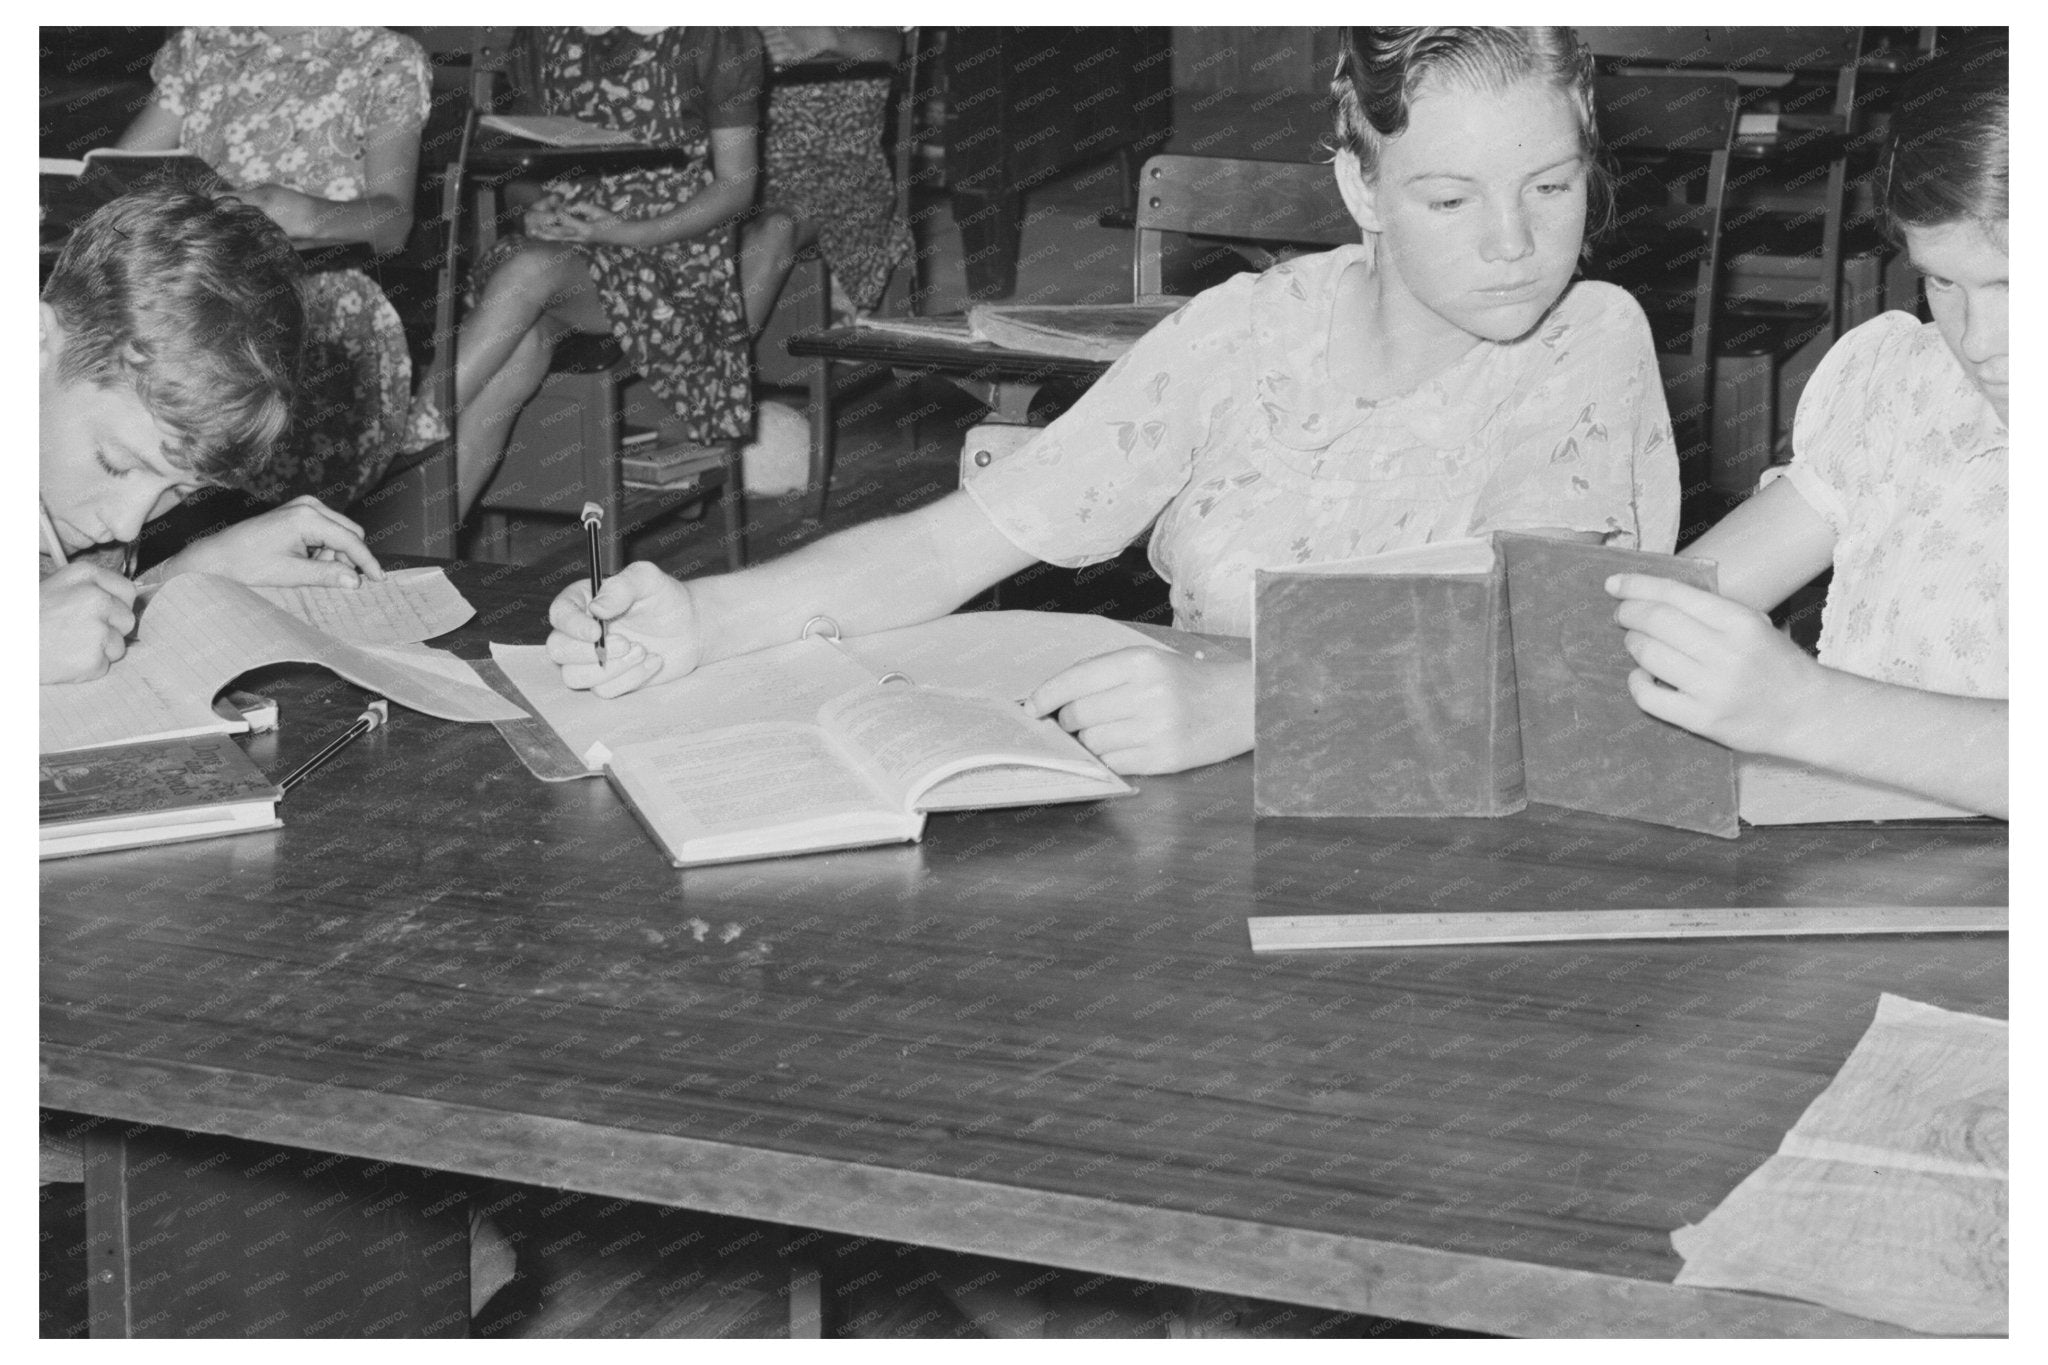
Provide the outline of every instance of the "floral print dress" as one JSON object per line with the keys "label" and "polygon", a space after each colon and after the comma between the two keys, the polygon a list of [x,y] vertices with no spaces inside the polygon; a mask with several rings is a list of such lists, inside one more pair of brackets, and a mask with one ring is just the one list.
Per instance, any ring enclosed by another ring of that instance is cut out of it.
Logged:
{"label": "floral print dress", "polygon": [[[564,115],[633,135],[646,143],[688,149],[688,164],[557,180],[547,187],[569,203],[593,203],[626,219],[649,219],[670,211],[713,181],[708,139],[712,128],[759,127],[763,53],[753,29],[666,28],[647,35],[627,28],[523,31],[512,68],[534,82],[520,103],[533,112]],[[686,440],[711,446],[746,437],[752,410],[747,326],[729,229],[651,248],[576,243],[590,268],[616,341],[634,368],[675,414]],[[524,240],[509,236],[480,263],[472,279],[483,282]]]}
{"label": "floral print dress", "polygon": [[1617,545],[1668,552],[1675,542],[1679,501],[1675,454],[1650,331],[1636,302],[1612,285],[1584,281],[1572,286],[1530,333],[1510,343],[1481,342],[1437,376],[1410,391],[1373,401],[1349,391],[1329,373],[1330,341],[1343,272],[1373,268],[1361,245],[1295,259],[1257,276],[1242,275],[1202,294],[1149,333],[1041,436],[964,485],[995,526],[1026,552],[1074,568],[1111,557],[1151,528],[1150,561],[1170,585],[1176,627],[1249,637],[1257,570],[1359,557],[1497,530],[1553,528],[1592,532]]}
{"label": "floral print dress", "polygon": [[[385,135],[418,135],[429,110],[431,70],[418,42],[385,29],[364,27],[297,28],[274,35],[263,28],[181,28],[158,53],[152,67],[156,103],[181,117],[180,146],[198,155],[237,189],[273,182],[317,197],[346,202],[367,194],[365,147]],[[307,329],[293,428],[251,491],[276,502],[308,491],[341,508],[374,485],[405,440],[413,371],[400,319],[375,281],[358,269],[334,269],[310,274],[305,285]]]}
{"label": "floral print dress", "polygon": [[2009,694],[2008,430],[1955,359],[1935,325],[1891,311],[1854,328],[1831,348],[1802,393],[1794,424],[1795,460],[1780,472],[1835,534],[1834,569],[1824,610],[1818,657],[1823,664],[1880,681],[1956,695],[2005,699]]}

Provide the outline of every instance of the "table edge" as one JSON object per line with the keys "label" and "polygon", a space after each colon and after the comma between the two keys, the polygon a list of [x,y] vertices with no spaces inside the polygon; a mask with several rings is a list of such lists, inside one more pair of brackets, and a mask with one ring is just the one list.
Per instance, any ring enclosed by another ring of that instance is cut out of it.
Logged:
{"label": "table edge", "polygon": [[[1913,1336],[1905,1329],[1790,1299],[1672,1284],[1340,1234],[1278,1228],[1239,1219],[717,1141],[627,1130],[366,1089],[169,1061],[140,1062],[62,1045],[41,1047],[41,1102],[49,1107],[248,1139],[806,1227],[1160,1281],[1326,1308],[1517,1336],[1782,1337]],[[446,1158],[423,1164],[417,1144],[422,1133],[446,1145]],[[604,1151],[604,1169],[564,1156]]]}

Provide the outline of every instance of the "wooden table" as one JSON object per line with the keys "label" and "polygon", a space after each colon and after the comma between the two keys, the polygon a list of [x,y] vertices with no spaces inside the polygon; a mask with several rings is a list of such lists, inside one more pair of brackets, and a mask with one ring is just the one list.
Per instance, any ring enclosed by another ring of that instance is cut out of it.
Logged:
{"label": "wooden table", "polygon": [[[1655,943],[1252,957],[1246,915],[1435,908],[2002,902],[2007,896],[2006,828],[1778,828],[1724,841],[1542,807],[1506,820],[1252,820],[1248,760],[1142,782],[1138,797],[1102,804],[933,817],[922,845],[690,871],[672,871],[602,782],[536,783],[490,730],[401,714],[288,797],[282,831],[42,866],[42,1102],[87,1114],[1462,1327],[1515,1334],[1864,1334],[1891,1329],[1789,1300],[1673,1287],[1672,1229],[1700,1218],[1766,1156],[1843,1061],[1885,990],[1949,1008],[2004,1015],[2008,950],[2003,936]],[[251,744],[266,769],[285,769],[352,717],[361,694],[328,676],[284,669],[263,684],[283,700],[285,731]],[[453,642],[474,657],[488,640],[538,641],[548,586],[526,569],[465,564],[454,575],[480,612]]]}

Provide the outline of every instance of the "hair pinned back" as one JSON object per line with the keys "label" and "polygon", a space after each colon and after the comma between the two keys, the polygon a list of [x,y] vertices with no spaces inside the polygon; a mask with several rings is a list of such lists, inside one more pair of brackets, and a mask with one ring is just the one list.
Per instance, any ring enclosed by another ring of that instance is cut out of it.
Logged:
{"label": "hair pinned back", "polygon": [[2009,216],[2009,92],[2007,32],[2001,29],[1973,36],[1943,51],[1913,75],[1899,90],[1892,118],[1884,200],[1893,231],[1908,226],[1927,228],[1968,221],[2001,233]]}
{"label": "hair pinned back", "polygon": [[1382,143],[1407,129],[1412,102],[1425,79],[1449,80],[1482,89],[1500,89],[1529,78],[1547,82],[1571,99],[1589,162],[1598,148],[1593,112],[1593,68],[1591,56],[1569,27],[1360,27],[1345,30],[1339,62],[1331,87],[1336,109],[1336,134],[1341,148],[1355,154],[1368,181],[1377,174]]}

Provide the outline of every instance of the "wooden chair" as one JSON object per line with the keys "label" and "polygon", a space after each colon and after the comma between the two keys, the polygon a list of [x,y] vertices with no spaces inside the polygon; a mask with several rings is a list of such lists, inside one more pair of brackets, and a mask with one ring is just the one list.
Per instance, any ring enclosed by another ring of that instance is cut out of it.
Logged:
{"label": "wooden chair", "polygon": [[1745,107],[1766,109],[1776,127],[1737,135],[1732,143],[1716,317],[1711,482],[1725,496],[1745,496],[1777,449],[1779,418],[1828,344],[1875,304],[1882,249],[1869,241],[1861,244],[1853,315],[1843,281],[1852,122],[1863,31],[1849,26],[1670,27],[1579,29],[1608,74],[1639,77],[1716,76],[1735,80]]}
{"label": "wooden chair", "polygon": [[1715,416],[1715,381],[1727,178],[1738,116],[1739,88],[1727,77],[1661,75],[1645,77],[1600,77],[1595,84],[1596,115],[1607,153],[1614,163],[1614,222],[1591,242],[1587,273],[1626,287],[1643,306],[1665,365],[1666,393],[1678,439],[1683,487],[1694,488],[1708,469]]}
{"label": "wooden chair", "polygon": [[1133,297],[1142,300],[1174,294],[1168,287],[1168,245],[1175,234],[1209,245],[1212,254],[1197,257],[1186,266],[1199,274],[1216,259],[1216,251],[1229,251],[1243,258],[1247,268],[1262,268],[1281,258],[1271,248],[1331,247],[1360,241],[1360,229],[1341,199],[1331,168],[1324,164],[1160,154],[1147,160],[1140,171],[1133,249]]}

